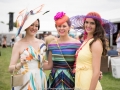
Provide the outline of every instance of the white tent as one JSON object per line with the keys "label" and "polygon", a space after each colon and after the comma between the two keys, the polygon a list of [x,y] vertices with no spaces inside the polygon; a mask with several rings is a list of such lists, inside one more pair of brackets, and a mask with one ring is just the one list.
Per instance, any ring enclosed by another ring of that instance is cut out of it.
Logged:
{"label": "white tent", "polygon": [[2,37],[5,35],[7,38],[7,45],[10,45],[10,41],[11,37],[16,35],[17,31],[17,28],[14,27],[13,29],[14,30],[9,32],[9,26],[5,24],[1,23],[0,24],[0,44],[2,41]]}
{"label": "white tent", "polygon": [[120,18],[119,11],[120,13],[120,8],[118,9],[116,9],[104,12],[100,13],[103,18],[115,23],[120,22]]}
{"label": "white tent", "polygon": [[5,24],[1,23],[0,24],[0,34],[16,34],[17,30],[18,29],[14,27],[12,32],[11,30],[9,33],[9,26]]}

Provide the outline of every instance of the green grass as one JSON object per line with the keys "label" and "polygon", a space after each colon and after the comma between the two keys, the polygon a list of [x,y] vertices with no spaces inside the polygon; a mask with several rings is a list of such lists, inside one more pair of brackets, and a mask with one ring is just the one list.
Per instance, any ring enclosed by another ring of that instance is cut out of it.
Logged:
{"label": "green grass", "polygon": [[0,90],[10,90],[10,73],[8,72],[8,68],[10,60],[11,52],[11,48],[0,48],[1,53],[0,60]]}
{"label": "green grass", "polygon": [[[13,48],[8,47],[6,48],[0,48],[1,53],[0,60],[0,90],[10,90],[10,73],[8,72],[8,68],[10,60],[12,49]],[[120,90],[120,79],[114,79],[116,78],[112,77],[112,73],[110,72],[106,73],[103,73],[103,77],[101,81],[100,79],[101,85],[102,83],[103,90]],[[49,72],[50,71],[46,71],[47,77],[49,73]]]}
{"label": "green grass", "polygon": [[107,72],[109,73],[103,73],[103,77],[101,81],[100,79],[101,85],[102,83],[103,90],[120,90],[120,79],[116,79],[113,77],[111,72]]}

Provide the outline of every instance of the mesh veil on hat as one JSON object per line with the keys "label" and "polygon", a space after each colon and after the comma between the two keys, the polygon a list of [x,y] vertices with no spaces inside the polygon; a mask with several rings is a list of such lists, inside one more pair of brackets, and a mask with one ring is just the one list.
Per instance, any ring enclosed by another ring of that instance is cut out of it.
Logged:
{"label": "mesh veil on hat", "polygon": [[111,22],[107,20],[101,18],[101,17],[98,13],[94,12],[91,12],[86,15],[77,15],[70,18],[70,20],[72,24],[72,25],[74,28],[76,30],[83,33],[84,31],[83,27],[84,21],[86,18],[93,18],[99,20],[101,24],[105,30],[106,33],[108,34],[112,34],[116,33],[117,29],[117,27]]}
{"label": "mesh veil on hat", "polygon": [[[17,23],[18,31],[16,35],[17,37],[19,35],[21,31],[23,31],[27,28],[38,19],[43,15],[47,13],[48,12],[50,11],[43,12],[45,13],[40,13],[44,5],[43,3],[42,5],[41,5],[38,7],[30,11],[29,12],[25,9],[20,12],[18,17],[17,18]],[[21,23],[19,26],[19,18],[22,17]]]}

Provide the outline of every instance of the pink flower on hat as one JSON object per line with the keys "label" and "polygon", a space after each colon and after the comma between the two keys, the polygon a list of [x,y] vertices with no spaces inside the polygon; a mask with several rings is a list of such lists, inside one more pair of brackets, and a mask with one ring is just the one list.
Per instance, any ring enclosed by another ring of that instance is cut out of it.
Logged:
{"label": "pink flower on hat", "polygon": [[54,19],[55,21],[63,17],[65,14],[64,12],[58,12],[54,17]]}

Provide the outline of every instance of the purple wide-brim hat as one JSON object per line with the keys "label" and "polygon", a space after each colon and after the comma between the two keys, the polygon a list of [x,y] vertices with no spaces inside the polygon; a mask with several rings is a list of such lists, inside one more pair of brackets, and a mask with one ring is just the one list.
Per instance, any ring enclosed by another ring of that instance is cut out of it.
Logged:
{"label": "purple wide-brim hat", "polygon": [[[93,18],[99,20],[100,18],[93,16],[79,15],[75,15],[77,16],[70,17],[71,24],[74,29],[75,30],[82,33],[84,32],[83,26],[85,18]],[[106,34],[112,34],[116,33],[117,29],[116,25],[115,25],[111,22],[107,20],[101,18],[101,22],[103,23],[101,23],[103,27],[105,30]]]}

